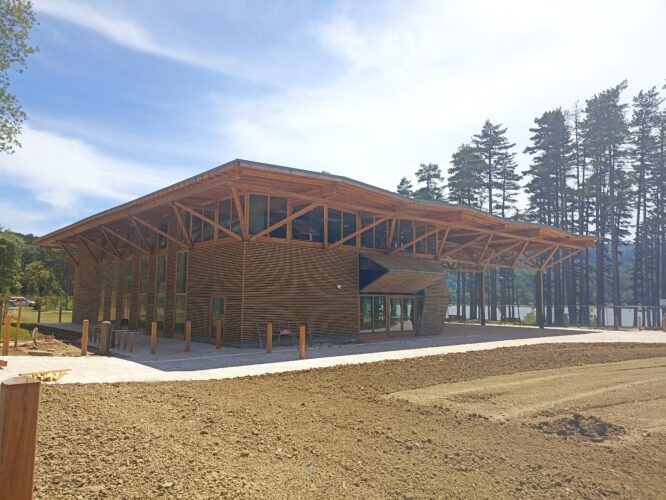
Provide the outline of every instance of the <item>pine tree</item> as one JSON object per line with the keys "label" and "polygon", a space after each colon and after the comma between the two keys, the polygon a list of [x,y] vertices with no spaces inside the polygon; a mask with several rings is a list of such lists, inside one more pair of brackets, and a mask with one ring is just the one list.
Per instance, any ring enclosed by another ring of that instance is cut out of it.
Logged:
{"label": "pine tree", "polygon": [[428,164],[421,164],[416,173],[417,182],[421,185],[414,193],[414,197],[418,199],[429,200],[442,200],[444,196],[444,188],[441,183],[442,179],[442,172],[437,164],[430,163]]}
{"label": "pine tree", "polygon": [[406,196],[411,197],[413,194],[413,186],[410,180],[405,176],[403,176],[400,181],[397,187],[397,193]]}

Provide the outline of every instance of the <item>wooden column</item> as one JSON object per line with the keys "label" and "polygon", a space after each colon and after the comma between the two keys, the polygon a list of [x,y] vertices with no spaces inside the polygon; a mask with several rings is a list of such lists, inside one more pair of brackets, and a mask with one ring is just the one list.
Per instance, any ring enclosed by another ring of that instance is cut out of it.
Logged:
{"label": "wooden column", "polygon": [[151,325],[151,339],[150,350],[151,354],[156,354],[157,346],[157,322],[152,320]]}
{"label": "wooden column", "polygon": [[11,316],[6,316],[3,321],[4,324],[3,329],[3,334],[2,355],[7,356],[9,352],[9,348],[11,331]]}
{"label": "wooden column", "polygon": [[185,325],[185,351],[189,353],[191,346],[191,320],[186,320]]}
{"label": "wooden column", "polygon": [[106,356],[110,354],[111,327],[111,321],[105,321],[101,323],[100,334],[100,355],[104,355]]}
{"label": "wooden column", "polygon": [[14,343],[14,347],[17,348],[18,346],[18,341],[20,330],[21,319],[22,313],[22,307],[20,304],[18,307],[18,312],[16,326]]}
{"label": "wooden column", "polygon": [[33,491],[34,469],[36,449],[38,413],[41,382],[31,377],[13,377],[2,382],[0,393],[0,499],[25,500],[33,499]]}
{"label": "wooden column", "polygon": [[217,319],[215,325],[215,343],[216,349],[220,349],[223,345],[222,328],[222,321],[221,319]]}
{"label": "wooden column", "polygon": [[302,325],[299,328],[299,359],[305,359],[305,338],[306,336],[305,331],[305,327],[306,326]]}
{"label": "wooden column", "polygon": [[41,310],[42,308],[41,299],[38,307],[37,320],[38,323],[42,322],[41,321]]}
{"label": "wooden column", "polygon": [[89,320],[83,320],[82,327],[81,350],[81,356],[86,356],[87,354],[88,339],[89,331]]}
{"label": "wooden column", "polygon": [[272,350],[272,323],[268,323],[266,327],[266,352],[271,354]]}

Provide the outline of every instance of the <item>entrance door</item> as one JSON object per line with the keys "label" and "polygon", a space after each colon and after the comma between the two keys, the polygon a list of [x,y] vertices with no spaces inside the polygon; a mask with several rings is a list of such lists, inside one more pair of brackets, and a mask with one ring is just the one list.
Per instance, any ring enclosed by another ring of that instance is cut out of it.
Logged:
{"label": "entrance door", "polygon": [[215,297],[211,299],[211,326],[209,334],[209,341],[214,342],[215,338],[216,330],[216,324],[217,320],[221,320],[223,328],[224,330],[224,298],[220,297]]}

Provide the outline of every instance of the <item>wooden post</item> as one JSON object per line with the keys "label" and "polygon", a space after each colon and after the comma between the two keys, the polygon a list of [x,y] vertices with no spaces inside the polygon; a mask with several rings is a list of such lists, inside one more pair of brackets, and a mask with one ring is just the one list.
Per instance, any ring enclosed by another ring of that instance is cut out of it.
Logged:
{"label": "wooden post", "polygon": [[111,327],[111,321],[103,321],[100,330],[100,355],[105,355],[105,356],[110,354]]}
{"label": "wooden post", "polygon": [[302,325],[299,328],[299,359],[305,359],[305,327],[306,326]]}
{"label": "wooden post", "polygon": [[37,319],[37,323],[40,323],[41,321],[41,310],[42,308],[41,299],[38,308]]}
{"label": "wooden post", "polygon": [[62,315],[63,309],[61,305],[59,308],[59,316],[58,323],[62,323]]}
{"label": "wooden post", "polygon": [[87,354],[88,337],[89,331],[89,320],[83,320],[82,327],[81,351],[81,356],[86,356]]}
{"label": "wooden post", "polygon": [[4,323],[3,334],[2,355],[7,356],[9,352],[9,347],[11,331],[11,316],[6,316],[3,321]]}
{"label": "wooden post", "polygon": [[151,325],[151,345],[150,350],[151,354],[156,354],[157,346],[157,322],[152,320]]}
{"label": "wooden post", "polygon": [[220,349],[223,345],[222,330],[222,322],[221,318],[216,320],[215,329],[215,343],[216,349]]}
{"label": "wooden post", "polygon": [[20,304],[18,307],[18,311],[16,327],[15,333],[14,346],[16,349],[18,346],[18,341],[20,329],[21,320],[22,312],[22,307]]}
{"label": "wooden post", "polygon": [[185,323],[185,351],[189,352],[191,347],[191,320],[186,320]]}
{"label": "wooden post", "polygon": [[662,327],[664,332],[666,332],[666,313],[663,313],[662,316]]}
{"label": "wooden post", "polygon": [[637,318],[637,322],[638,330],[641,331],[643,330],[643,323],[641,315],[639,314]]}
{"label": "wooden post", "polygon": [[266,327],[266,352],[271,354],[272,350],[272,323],[268,323]]}
{"label": "wooden post", "polygon": [[31,377],[13,377],[2,382],[0,393],[0,499],[13,499],[20,500],[33,498],[33,486],[36,449],[38,413],[41,382]]}
{"label": "wooden post", "polygon": [[543,329],[545,325],[545,315],[544,292],[543,273],[543,269],[539,268],[538,272],[539,284],[539,289],[538,291],[539,295],[538,318],[539,328]]}

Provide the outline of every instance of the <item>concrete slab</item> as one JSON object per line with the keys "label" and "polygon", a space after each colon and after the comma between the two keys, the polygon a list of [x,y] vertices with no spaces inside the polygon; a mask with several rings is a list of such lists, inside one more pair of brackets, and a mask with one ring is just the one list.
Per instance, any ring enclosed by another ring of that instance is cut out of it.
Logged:
{"label": "concrete slab", "polygon": [[372,362],[514,346],[566,342],[625,342],[666,343],[666,333],[651,331],[607,331],[572,329],[539,329],[527,327],[515,327],[464,325],[448,325],[449,335],[388,339],[359,344],[337,345],[319,345],[308,348],[306,360],[298,360],[297,347],[276,347],[270,355],[259,349],[225,347],[219,350],[207,344],[193,343],[191,352],[184,352],[183,342],[162,338],[158,342],[158,355],[151,355],[145,347],[148,337],[141,336],[133,353],[118,351],[112,357],[90,356],[85,358],[69,357],[36,358],[15,356],[0,358],[8,360],[8,366],[0,372],[0,380],[28,372],[53,370],[69,368],[70,372],[61,379],[60,383],[86,383],[200,380],[220,379]]}

